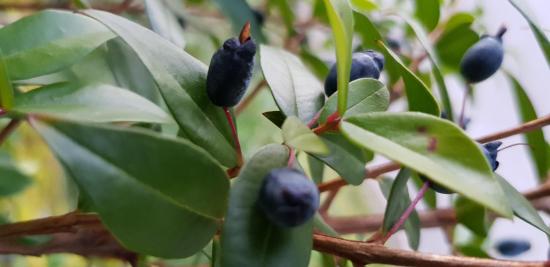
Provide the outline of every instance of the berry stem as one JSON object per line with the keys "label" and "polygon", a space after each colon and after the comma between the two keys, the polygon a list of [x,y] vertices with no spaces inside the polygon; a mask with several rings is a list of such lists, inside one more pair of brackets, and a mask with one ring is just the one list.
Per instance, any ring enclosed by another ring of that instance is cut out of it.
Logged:
{"label": "berry stem", "polygon": [[426,181],[420,189],[415,198],[410,204],[405,211],[400,217],[398,221],[395,223],[382,240],[382,243],[384,243],[394,234],[395,234],[406,221],[412,213],[414,210],[416,206],[423,197],[427,191],[429,187],[430,183],[429,181]]}
{"label": "berry stem", "polygon": [[234,121],[231,113],[228,107],[223,107],[224,112],[227,120],[231,128],[234,145],[237,155],[237,166],[235,167],[241,167],[243,164],[243,157],[241,148],[238,135]]}
{"label": "berry stem", "polygon": [[466,104],[470,89],[470,84],[468,83],[465,88],[463,97],[462,102],[460,114],[458,121],[458,125],[463,129],[465,128],[465,112]]}
{"label": "berry stem", "polygon": [[289,149],[289,157],[288,162],[287,164],[288,168],[292,168],[295,162],[296,158],[295,152],[294,148],[290,147],[288,147]]}
{"label": "berry stem", "polygon": [[325,123],[313,129],[313,132],[319,135],[325,132],[329,131],[333,131],[337,130],[339,124],[341,119],[339,114],[338,112],[334,112],[334,113],[330,115]]}

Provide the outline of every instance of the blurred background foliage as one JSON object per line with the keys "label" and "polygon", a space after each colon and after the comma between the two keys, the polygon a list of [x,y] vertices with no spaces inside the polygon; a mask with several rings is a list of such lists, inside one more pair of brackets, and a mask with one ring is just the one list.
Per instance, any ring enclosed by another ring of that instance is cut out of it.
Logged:
{"label": "blurred background foliage", "polygon": [[[7,25],[20,18],[46,8],[72,9],[89,6],[121,14],[154,30],[203,62],[208,64],[211,56],[224,40],[234,35],[245,21],[252,21],[253,37],[260,42],[283,48],[298,55],[322,82],[334,60],[334,42],[322,0],[77,0],[73,1],[59,0],[40,1],[14,0],[0,0],[0,25]],[[479,33],[494,33],[495,29],[487,29],[475,19],[484,12],[480,5],[466,11],[459,9],[459,0],[420,0],[414,1],[352,0],[355,5],[366,11],[375,9],[383,11],[373,12],[371,17],[391,48],[408,66],[424,51],[415,34],[397,14],[413,17],[416,22],[422,24],[440,59],[442,73],[461,82],[457,72],[463,52],[479,39]],[[1,171],[15,173],[23,181],[12,190],[2,191],[3,183],[0,179],[0,223],[20,221],[67,213],[75,209],[77,200],[74,185],[63,174],[62,169],[40,137],[24,124],[1,148],[2,161],[13,161],[17,169],[10,169],[10,165]],[[248,96],[237,109],[239,134],[247,158],[262,145],[281,142],[280,132],[277,127],[263,117],[262,113],[277,109],[270,92],[266,87],[258,63],[248,93],[254,96],[253,101],[248,102]],[[11,267],[112,266],[125,266],[117,260],[87,259],[72,255],[61,254],[39,257],[0,256],[0,267]],[[379,200],[367,203],[360,188],[347,187],[339,194],[331,210],[334,215],[358,215],[366,212],[382,214],[383,206]],[[151,259],[152,266],[208,266],[211,249],[206,248],[203,253],[189,259],[166,261]],[[361,50],[370,45],[362,37],[367,22],[358,16],[355,21],[357,33],[353,43],[354,50]],[[398,90],[398,72],[395,67],[388,63],[383,79],[389,87]],[[434,83],[430,67],[418,62],[414,69],[427,85]],[[322,266],[324,258],[315,252],[311,262],[311,266]],[[326,169],[324,177],[336,177],[335,172]],[[392,109],[402,109],[404,105],[398,101]],[[88,75],[94,75],[94,69],[86,69]],[[41,242],[37,239],[20,242]]]}

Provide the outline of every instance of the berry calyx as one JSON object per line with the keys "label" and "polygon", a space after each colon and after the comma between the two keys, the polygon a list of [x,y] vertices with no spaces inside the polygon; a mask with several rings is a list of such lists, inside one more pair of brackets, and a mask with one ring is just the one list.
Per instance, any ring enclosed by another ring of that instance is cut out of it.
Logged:
{"label": "berry calyx", "polygon": [[312,218],[319,207],[319,192],[316,185],[301,172],[297,170],[289,168],[279,168],[271,171],[264,179],[260,191],[258,201],[258,205],[270,222],[280,227],[288,228],[298,226],[303,224]]}

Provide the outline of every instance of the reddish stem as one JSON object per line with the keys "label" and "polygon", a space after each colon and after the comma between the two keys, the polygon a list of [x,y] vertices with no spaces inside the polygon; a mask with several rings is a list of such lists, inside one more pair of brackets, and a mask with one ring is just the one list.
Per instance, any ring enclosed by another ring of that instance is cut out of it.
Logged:
{"label": "reddish stem", "polygon": [[19,119],[12,119],[8,124],[0,133],[0,144],[2,144],[13,131],[18,127],[21,122],[21,120]]}
{"label": "reddish stem", "polygon": [[288,162],[287,164],[288,168],[292,168],[296,159],[295,151],[294,148],[290,147],[289,148],[289,157]]}
{"label": "reddish stem", "polygon": [[223,109],[227,120],[231,128],[232,135],[234,143],[234,145],[237,155],[237,165],[236,167],[229,170],[228,171],[228,175],[229,173],[230,177],[234,177],[239,174],[238,173],[240,169],[240,168],[243,164],[243,157],[238,135],[234,121],[230,111],[228,107],[224,107]]}
{"label": "reddish stem", "polygon": [[322,110],[319,110],[314,116],[308,123],[307,126],[310,128],[312,128],[318,121],[320,117]]}
{"label": "reddish stem", "polygon": [[429,181],[426,181],[420,189],[415,198],[407,208],[404,213],[403,213],[399,219],[392,227],[388,232],[385,237],[381,240],[383,245],[393,234],[395,234],[406,221],[412,213],[414,210],[416,206],[423,197],[427,191],[429,187],[430,183]]}
{"label": "reddish stem", "polygon": [[341,119],[339,113],[335,112],[328,117],[326,122],[312,130],[312,131],[318,135],[319,135],[325,132],[338,130],[337,129]]}

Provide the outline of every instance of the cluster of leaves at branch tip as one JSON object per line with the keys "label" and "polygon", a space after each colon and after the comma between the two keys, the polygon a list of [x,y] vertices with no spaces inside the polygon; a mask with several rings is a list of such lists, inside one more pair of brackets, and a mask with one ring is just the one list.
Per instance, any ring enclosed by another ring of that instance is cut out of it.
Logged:
{"label": "cluster of leaves at branch tip", "polygon": [[256,53],[256,45],[254,41],[250,36],[250,24],[246,23],[242,30],[239,38],[231,38],[225,41],[222,47],[217,50],[213,56],[208,71],[206,84],[207,94],[210,100],[216,105],[222,107],[232,107],[239,103],[245,93],[251,79],[254,62],[254,57]]}
{"label": "cluster of leaves at branch tip", "polygon": [[317,186],[301,172],[297,170],[288,168],[272,169],[264,179],[260,191],[258,201],[258,205],[268,219],[275,225],[285,228],[298,226],[303,224],[311,219],[319,208],[319,192]]}
{"label": "cluster of leaves at branch tip", "polygon": [[467,50],[461,62],[460,69],[462,75],[469,83],[475,83],[483,81],[493,75],[500,67],[503,61],[504,52],[502,42],[502,37],[506,31],[506,27],[501,27],[497,34],[494,36],[485,35],[475,44]]}
{"label": "cluster of leaves at branch tip", "polygon": [[[503,144],[499,141],[495,141],[480,145],[480,146],[485,156],[489,162],[491,167],[495,172],[499,165],[499,161],[497,161],[498,152],[498,148]],[[454,192],[439,184],[432,181],[427,177],[423,175],[419,175],[420,179],[424,181],[430,181],[430,188],[439,193],[446,194],[450,194],[454,193]]]}
{"label": "cluster of leaves at branch tip", "polygon": [[[350,82],[362,78],[371,78],[378,79],[380,76],[380,74],[383,69],[385,61],[384,56],[380,53],[373,50],[367,50],[365,51],[353,53],[352,58],[351,70],[350,75]],[[336,64],[333,64],[327,77],[325,81],[324,87],[326,95],[330,96],[337,91],[337,73]]]}

